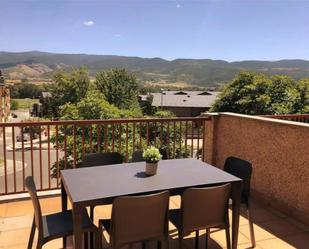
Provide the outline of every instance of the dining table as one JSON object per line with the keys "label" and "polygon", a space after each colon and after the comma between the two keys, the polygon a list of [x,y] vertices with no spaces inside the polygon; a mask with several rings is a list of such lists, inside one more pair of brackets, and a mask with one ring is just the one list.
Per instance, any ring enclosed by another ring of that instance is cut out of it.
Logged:
{"label": "dining table", "polygon": [[72,205],[73,221],[73,228],[74,232],[73,245],[74,249],[81,249],[83,245],[82,217],[83,211],[86,207],[107,204],[112,204],[114,199],[121,196],[126,196],[150,194],[168,190],[171,195],[181,195],[185,189],[192,187],[206,187],[215,186],[227,183],[231,183],[232,215],[232,222],[231,226],[232,236],[232,248],[236,249],[238,238],[240,209],[242,186],[242,180],[216,167],[197,159],[172,159],[168,160],[160,160],[158,167],[157,174],[152,176],[145,175],[145,162],[127,163],[99,166],[84,168],[66,169],[61,171],[61,190],[62,210],[65,211],[68,207],[68,199]]}

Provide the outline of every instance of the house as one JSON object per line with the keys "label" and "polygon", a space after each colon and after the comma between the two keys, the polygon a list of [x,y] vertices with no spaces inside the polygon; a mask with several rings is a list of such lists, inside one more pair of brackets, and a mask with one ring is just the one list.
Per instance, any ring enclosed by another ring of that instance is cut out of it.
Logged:
{"label": "house", "polygon": [[173,112],[177,117],[192,117],[199,116],[203,112],[208,111],[218,96],[219,92],[211,91],[163,91],[160,93],[151,93],[152,99],[152,107],[156,107]]}
{"label": "house", "polygon": [[0,69],[0,122],[6,122],[10,114],[10,88],[5,85],[5,81],[1,71]]}

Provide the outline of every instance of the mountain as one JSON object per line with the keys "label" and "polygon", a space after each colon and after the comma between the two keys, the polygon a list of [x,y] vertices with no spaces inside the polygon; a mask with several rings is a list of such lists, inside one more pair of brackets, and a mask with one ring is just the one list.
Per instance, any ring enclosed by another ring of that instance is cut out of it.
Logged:
{"label": "mountain", "polygon": [[304,77],[309,77],[309,61],[303,60],[258,61],[249,61],[229,62],[222,60],[200,59],[177,59],[170,61],[159,58],[147,58],[107,55],[69,54],[51,53],[35,51],[29,52],[0,52],[0,68],[3,69],[5,77],[12,79],[21,79],[28,78],[33,79],[42,78],[49,79],[54,71],[61,69],[66,70],[75,67],[84,66],[88,67],[91,76],[93,76],[100,71],[117,67],[122,67],[136,74],[138,78],[141,82],[152,83],[161,83],[165,84],[179,82],[202,86],[215,86],[230,80],[238,73],[245,70],[265,73],[269,75],[280,74],[285,74],[297,79]]}

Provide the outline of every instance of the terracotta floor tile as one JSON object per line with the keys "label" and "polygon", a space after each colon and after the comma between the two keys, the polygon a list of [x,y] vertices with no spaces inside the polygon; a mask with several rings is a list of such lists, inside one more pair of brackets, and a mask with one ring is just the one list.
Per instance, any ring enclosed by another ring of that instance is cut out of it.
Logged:
{"label": "terracotta floor tile", "polygon": [[11,202],[7,203],[6,217],[12,217],[19,216],[28,215],[33,213],[33,206],[30,200],[25,200],[27,201],[23,201]]}
{"label": "terracotta floor tile", "polygon": [[0,223],[0,231],[2,232],[14,230],[23,228],[27,228],[31,227],[33,218],[31,215],[27,215],[29,216],[25,216],[13,217],[3,218],[1,222]]}
{"label": "terracotta floor tile", "polygon": [[17,246],[24,245],[24,248],[26,248],[25,244],[26,245],[27,245],[30,232],[30,228],[26,228],[24,229],[20,229],[9,231],[1,232],[0,237],[0,248],[2,247],[6,248],[10,248],[13,246]]}
{"label": "terracotta floor tile", "polygon": [[[263,249],[291,249],[296,247],[292,246],[284,241],[277,238],[273,239],[270,239],[258,242],[258,246],[262,248]],[[298,247],[297,249],[299,249]]]}
{"label": "terracotta floor tile", "polygon": [[[254,229],[256,241],[258,241],[268,239],[276,238],[276,236],[272,233],[262,227],[258,226],[254,224]],[[243,235],[249,239],[250,239],[250,236],[249,225],[244,225],[239,227],[239,232]]]}
{"label": "terracotta floor tile", "polygon": [[7,203],[4,203],[0,204],[0,217],[5,217],[6,215]]}

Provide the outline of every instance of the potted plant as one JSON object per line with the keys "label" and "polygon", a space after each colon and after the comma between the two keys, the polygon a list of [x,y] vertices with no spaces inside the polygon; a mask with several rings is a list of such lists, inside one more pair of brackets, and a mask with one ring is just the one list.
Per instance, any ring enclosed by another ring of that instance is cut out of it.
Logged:
{"label": "potted plant", "polygon": [[143,158],[145,159],[146,163],[146,168],[145,173],[148,175],[155,175],[157,171],[158,163],[162,158],[162,156],[157,148],[153,146],[148,147],[143,153]]}

